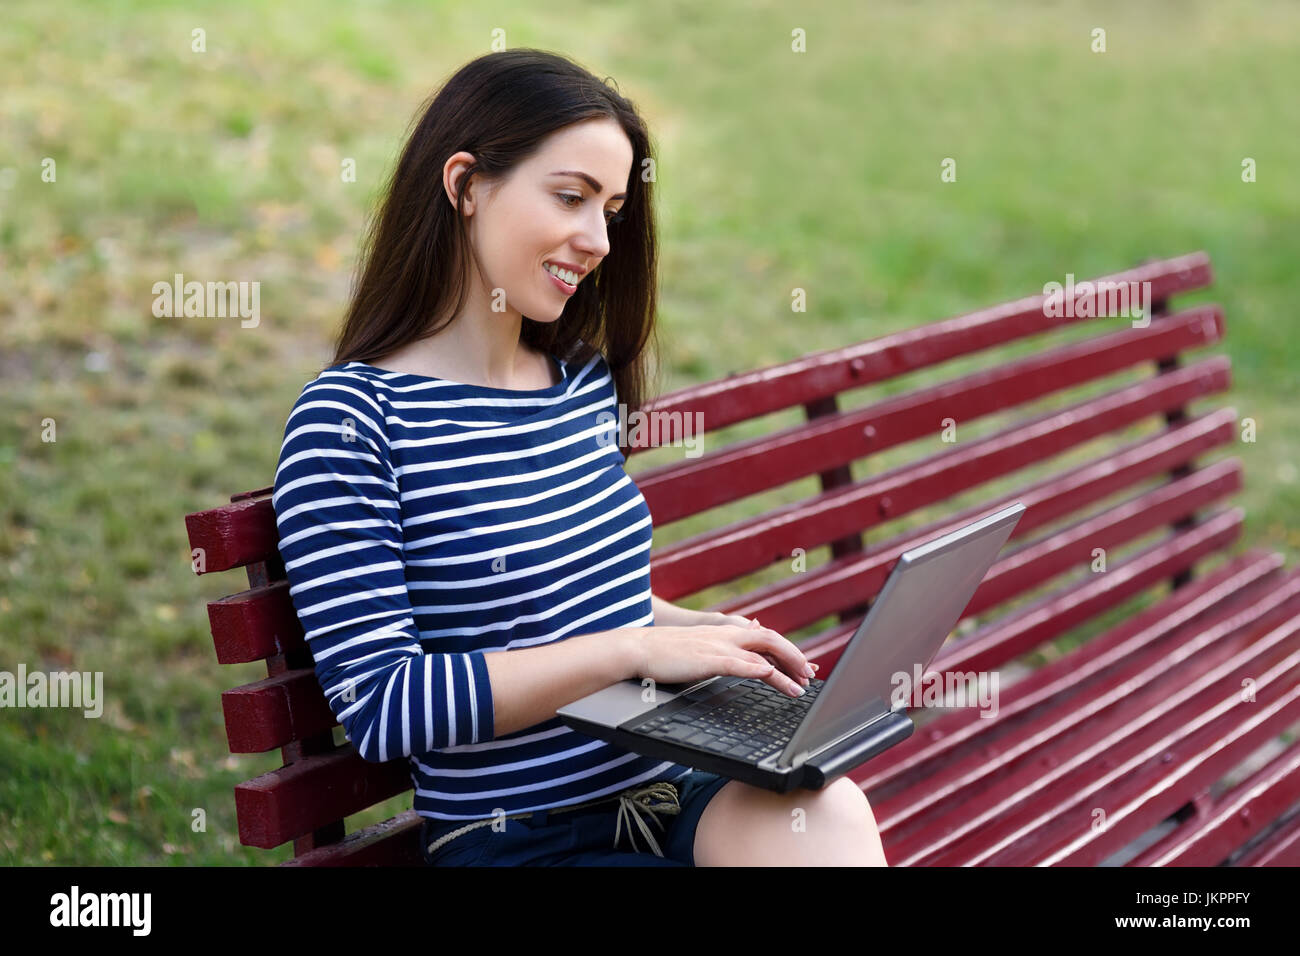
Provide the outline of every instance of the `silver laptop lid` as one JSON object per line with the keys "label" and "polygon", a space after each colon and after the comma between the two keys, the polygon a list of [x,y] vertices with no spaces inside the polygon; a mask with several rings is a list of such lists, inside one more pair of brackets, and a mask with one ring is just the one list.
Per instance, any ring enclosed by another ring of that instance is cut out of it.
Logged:
{"label": "silver laptop lid", "polygon": [[1018,502],[901,554],[880,593],[840,657],[802,723],[773,764],[785,767],[800,766],[810,754],[890,710],[896,673],[912,676],[916,664],[924,671],[942,647],[1026,508]]}

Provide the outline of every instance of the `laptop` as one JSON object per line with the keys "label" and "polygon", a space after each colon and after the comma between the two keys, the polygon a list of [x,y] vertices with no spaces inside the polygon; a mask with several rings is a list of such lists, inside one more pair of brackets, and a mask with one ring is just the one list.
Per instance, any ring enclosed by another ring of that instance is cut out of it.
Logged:
{"label": "laptop", "polygon": [[722,675],[695,682],[643,686],[641,679],[628,679],[560,707],[556,713],[567,726],[649,757],[672,761],[782,793],[798,788],[817,789],[913,734],[914,725],[896,691],[904,674],[909,687],[915,673],[923,673],[946,641],[1026,508],[1018,502],[902,553],[878,595],[828,676],[811,680],[802,697],[793,698],[758,679]]}

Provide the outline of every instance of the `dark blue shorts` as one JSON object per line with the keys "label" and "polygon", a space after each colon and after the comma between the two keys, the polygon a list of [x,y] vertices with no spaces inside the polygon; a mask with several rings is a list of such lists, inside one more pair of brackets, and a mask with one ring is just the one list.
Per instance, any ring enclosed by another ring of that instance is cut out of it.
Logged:
{"label": "dark blue shorts", "polygon": [[504,830],[487,825],[477,827],[440,846],[430,857],[428,844],[469,822],[425,818],[421,831],[421,852],[426,864],[437,866],[694,866],[694,839],[697,825],[707,803],[729,779],[710,772],[695,770],[674,783],[681,809],[677,814],[661,814],[662,829],[646,821],[664,856],[655,855],[638,829],[633,848],[625,821],[618,848],[614,846],[619,806],[616,793],[608,803],[576,810],[550,813],[543,809],[527,817],[504,819]]}

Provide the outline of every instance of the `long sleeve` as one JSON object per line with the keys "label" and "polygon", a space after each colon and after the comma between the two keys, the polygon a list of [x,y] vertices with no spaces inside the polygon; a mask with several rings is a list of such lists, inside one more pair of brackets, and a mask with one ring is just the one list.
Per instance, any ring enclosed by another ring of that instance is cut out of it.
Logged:
{"label": "long sleeve", "polygon": [[326,373],[304,386],[286,422],[272,499],[291,598],[315,662],[315,672],[334,715],[363,759],[377,763],[441,748],[491,740],[494,734],[492,691],[484,652],[426,653],[421,646],[406,579],[400,498],[381,406],[370,383],[360,377]]}

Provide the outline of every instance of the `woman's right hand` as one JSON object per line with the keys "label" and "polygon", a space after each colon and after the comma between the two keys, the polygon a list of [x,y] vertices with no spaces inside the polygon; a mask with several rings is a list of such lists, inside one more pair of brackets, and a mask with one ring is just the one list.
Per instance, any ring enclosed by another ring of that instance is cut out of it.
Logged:
{"label": "woman's right hand", "polygon": [[648,678],[666,684],[692,682],[718,676],[736,676],[759,679],[791,697],[800,696],[813,671],[797,646],[773,630],[762,626],[700,625],[681,627],[658,626],[632,629],[637,678]]}

